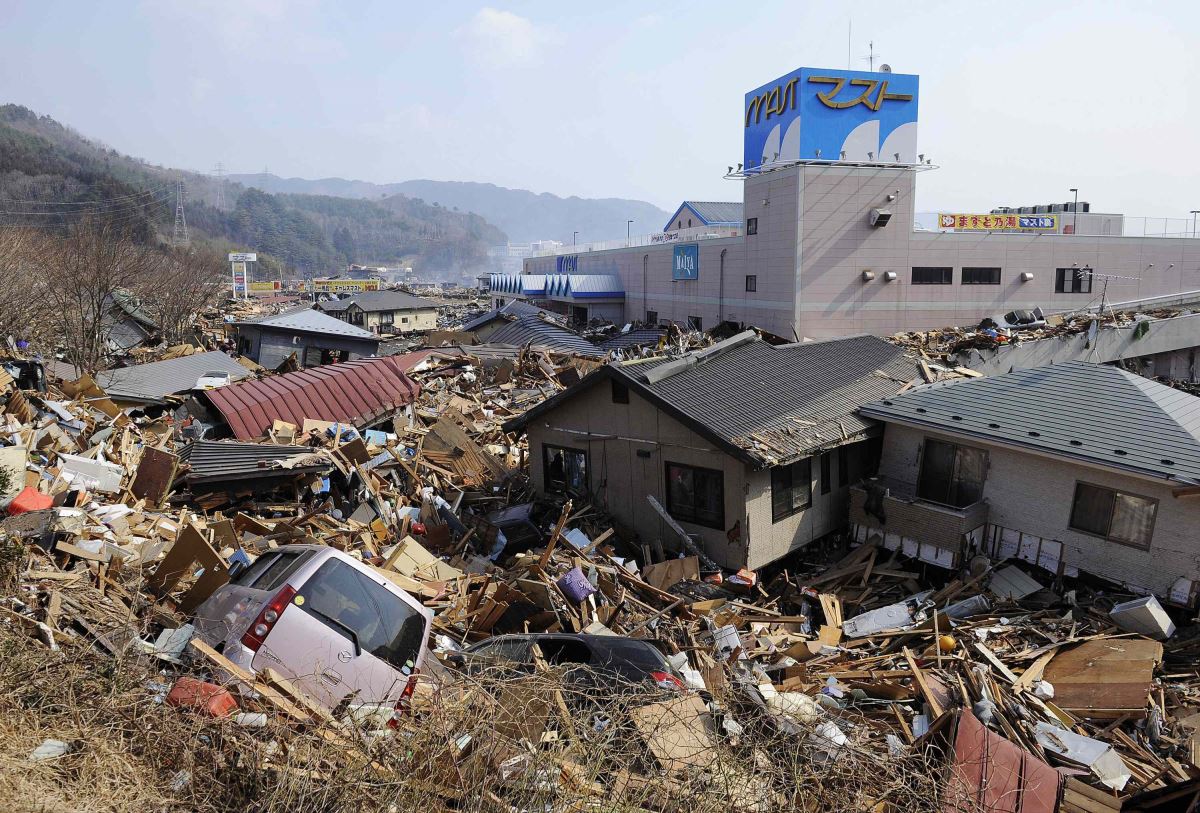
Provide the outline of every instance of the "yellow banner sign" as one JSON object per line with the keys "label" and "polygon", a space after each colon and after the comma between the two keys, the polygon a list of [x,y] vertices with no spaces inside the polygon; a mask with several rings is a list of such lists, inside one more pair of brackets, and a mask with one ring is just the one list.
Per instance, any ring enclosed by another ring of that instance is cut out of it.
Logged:
{"label": "yellow banner sign", "polygon": [[356,292],[380,290],[380,280],[322,279],[314,279],[312,290],[318,292],[342,292],[351,291]]}
{"label": "yellow banner sign", "polygon": [[253,295],[258,294],[258,295],[271,294],[281,291],[281,283],[278,281],[268,281],[264,282],[248,282],[248,292]]}
{"label": "yellow banner sign", "polygon": [[1057,215],[995,214],[973,214],[941,213],[939,217],[939,227],[944,229],[965,230],[986,230],[1057,231]]}

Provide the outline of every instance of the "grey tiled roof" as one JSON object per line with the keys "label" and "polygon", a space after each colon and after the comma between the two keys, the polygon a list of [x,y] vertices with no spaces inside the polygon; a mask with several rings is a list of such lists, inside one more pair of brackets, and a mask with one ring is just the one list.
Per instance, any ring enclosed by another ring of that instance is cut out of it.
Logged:
{"label": "grey tiled roof", "polygon": [[652,346],[657,345],[667,331],[661,328],[639,328],[623,333],[618,332],[596,343],[601,349],[606,350],[622,349],[632,347]]}
{"label": "grey tiled roof", "polygon": [[605,352],[572,330],[552,322],[545,321],[540,315],[522,315],[497,330],[488,337],[489,343],[523,346],[531,344],[536,347],[542,347],[561,352],[592,356],[603,356]]}
{"label": "grey tiled roof", "polygon": [[327,460],[315,460],[312,465],[289,468],[270,467],[272,462],[306,455],[313,456],[316,450],[303,446],[247,443],[241,442],[196,440],[184,447],[180,454],[180,459],[190,465],[184,477],[186,481],[194,483],[268,477],[289,477],[313,471],[328,471],[333,465]]}
{"label": "grey tiled roof", "polygon": [[252,376],[250,371],[223,352],[212,351],[101,372],[94,377],[109,396],[121,400],[148,402],[159,402],[169,395],[191,390],[201,376],[210,371],[229,372],[232,381],[240,380]]}
{"label": "grey tiled roof", "polygon": [[690,208],[702,220],[694,226],[707,225],[740,225],[743,220],[744,207],[742,202],[696,201],[684,201],[676,211],[666,226],[667,231],[677,228],[677,222],[684,207]]}
{"label": "grey tiled roof", "polygon": [[747,332],[702,351],[695,351],[677,359],[606,365],[583,381],[504,426],[518,428],[604,378],[622,378],[631,389],[746,461],[763,467],[785,463],[861,436],[876,424],[856,414],[861,405],[892,394],[917,375],[914,363],[901,349],[877,337],[865,336],[774,346]]}
{"label": "grey tiled roof", "polygon": [[368,339],[378,341],[378,336],[366,330],[349,324],[312,308],[305,306],[275,315],[237,323],[303,332],[334,335],[346,337]]}
{"label": "grey tiled roof", "polygon": [[515,316],[545,314],[555,318],[561,318],[561,316],[528,303],[522,300],[512,300],[498,309],[488,311],[463,324],[460,330],[468,332],[473,331],[506,314]]}
{"label": "grey tiled roof", "polygon": [[400,291],[367,291],[346,298],[318,303],[320,308],[325,311],[344,310],[352,304],[367,312],[432,309],[438,308],[437,304],[429,300]]}
{"label": "grey tiled roof", "polygon": [[863,407],[862,414],[879,419],[901,421],[952,434],[1019,446],[1061,457],[1188,483],[1200,483],[1200,398],[1115,367],[1074,361],[1038,368],[1019,370],[998,376],[932,384]]}

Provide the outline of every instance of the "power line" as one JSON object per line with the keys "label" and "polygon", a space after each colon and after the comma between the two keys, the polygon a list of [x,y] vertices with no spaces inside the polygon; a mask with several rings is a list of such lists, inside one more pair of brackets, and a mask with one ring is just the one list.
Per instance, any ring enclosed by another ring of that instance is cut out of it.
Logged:
{"label": "power line", "polygon": [[48,206],[85,206],[130,200],[142,197],[156,195],[162,192],[174,188],[174,183],[133,193],[109,198],[102,198],[95,201],[64,201],[60,202],[50,201],[43,201],[35,199],[0,199],[0,204],[24,204]]}
{"label": "power line", "polygon": [[160,192],[151,197],[124,202],[117,202],[95,203],[86,208],[64,209],[45,211],[33,211],[0,209],[0,214],[51,217],[65,215],[115,213],[135,210],[142,206],[153,204],[171,199],[169,191],[164,194]]}

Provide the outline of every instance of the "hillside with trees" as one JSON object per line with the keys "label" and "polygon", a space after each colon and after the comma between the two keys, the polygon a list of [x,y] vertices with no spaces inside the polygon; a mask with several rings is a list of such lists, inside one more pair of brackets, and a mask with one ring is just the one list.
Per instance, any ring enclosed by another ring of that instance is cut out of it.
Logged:
{"label": "hillside with trees", "polygon": [[304,195],[275,195],[226,181],[223,191],[224,206],[218,207],[218,180],[206,175],[153,165],[94,142],[47,116],[12,104],[0,106],[0,226],[19,226],[62,233],[85,216],[104,220],[145,243],[167,240],[172,232],[177,182],[184,182],[186,216],[192,242],[214,251],[245,250],[260,252],[262,269],[303,276],[333,274],[350,262],[386,265],[407,264],[432,277],[472,276],[485,266],[487,247],[505,242],[505,234],[482,218],[401,196],[375,201]]}

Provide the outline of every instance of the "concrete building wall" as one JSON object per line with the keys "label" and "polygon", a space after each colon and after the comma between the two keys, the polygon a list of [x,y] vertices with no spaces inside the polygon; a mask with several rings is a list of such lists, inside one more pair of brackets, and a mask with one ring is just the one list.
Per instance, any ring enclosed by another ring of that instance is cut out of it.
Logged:
{"label": "concrete building wall", "polygon": [[645,540],[660,538],[668,549],[675,548],[675,536],[645,499],[652,494],[663,507],[667,506],[665,465],[669,462],[720,470],[724,473],[725,528],[717,529],[686,522],[679,523],[690,533],[699,535],[708,554],[722,566],[733,568],[745,566],[747,556],[744,544],[730,544],[724,531],[740,519],[745,528],[745,466],[631,391],[628,404],[612,403],[610,382],[602,381],[527,426],[531,478],[539,493],[544,493],[545,483],[543,448],[545,444],[587,451],[589,488],[596,504]]}
{"label": "concrete building wall", "polygon": [[[1200,289],[1200,240],[1184,237],[1131,237],[1045,233],[914,231],[916,171],[895,168],[812,165],[796,166],[748,178],[743,183],[745,218],[757,218],[757,235],[699,241],[701,258],[698,281],[671,281],[672,243],[578,254],[578,272],[619,274],[625,286],[625,319],[643,319],[647,310],[657,310],[660,319],[684,323],[689,315],[700,315],[707,328],[721,319],[750,323],[779,335],[821,338],[867,333],[882,334],[977,323],[982,318],[1020,307],[1059,311],[1098,304],[1105,277],[1094,277],[1091,293],[1055,293],[1055,269],[1090,266],[1097,275],[1109,275],[1107,300],[1117,302]],[[951,267],[953,283],[949,285],[912,285],[912,267]],[[1000,285],[962,285],[962,267],[1000,267]],[[555,273],[555,256],[526,259],[526,273]],[[868,219],[873,208],[888,209],[893,217],[886,227],[872,228]],[[748,273],[757,276],[757,292],[746,293],[743,284]],[[719,276],[721,251],[725,252],[724,283]],[[863,270],[874,271],[874,280],[863,281]],[[1019,279],[1024,271],[1034,275],[1028,282]],[[888,271],[897,275],[894,281],[884,280]]]}
{"label": "concrete building wall", "polygon": [[[925,436],[987,449],[989,458],[987,476],[983,493],[988,506],[989,531],[1000,528],[1037,538],[1046,552],[1041,558],[1043,566],[1054,566],[1060,556],[1067,569],[1091,573],[1132,588],[1168,595],[1179,578],[1200,579],[1200,542],[1194,532],[1200,521],[1200,502],[1172,497],[1170,484],[973,441],[957,440],[952,436],[888,424],[879,474],[913,484],[917,481],[921,448]],[[1081,481],[1159,500],[1150,547],[1146,551],[1071,529],[1069,523],[1076,483]]]}

